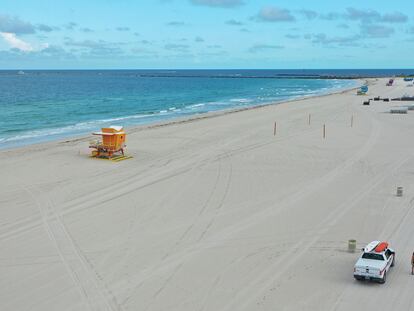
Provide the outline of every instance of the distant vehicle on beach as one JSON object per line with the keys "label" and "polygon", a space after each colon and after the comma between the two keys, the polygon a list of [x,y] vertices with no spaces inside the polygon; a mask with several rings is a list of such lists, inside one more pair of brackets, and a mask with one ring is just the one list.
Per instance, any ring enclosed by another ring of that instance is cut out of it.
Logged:
{"label": "distant vehicle on beach", "polygon": [[373,241],[366,246],[362,249],[363,253],[356,263],[354,267],[354,278],[359,281],[366,280],[376,281],[382,284],[386,282],[387,274],[390,268],[394,266],[395,262],[395,251],[389,248],[389,244],[387,242]]}

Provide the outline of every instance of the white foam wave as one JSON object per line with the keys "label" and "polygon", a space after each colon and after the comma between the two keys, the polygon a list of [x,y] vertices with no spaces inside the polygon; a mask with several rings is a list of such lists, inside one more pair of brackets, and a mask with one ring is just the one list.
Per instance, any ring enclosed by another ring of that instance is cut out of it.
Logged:
{"label": "white foam wave", "polygon": [[249,103],[253,101],[253,100],[245,98],[237,98],[233,99],[230,99],[230,102],[235,103],[233,102],[240,103]]}
{"label": "white foam wave", "polygon": [[50,128],[31,131],[23,132],[22,134],[10,137],[0,138],[0,142],[3,143],[13,142],[32,139],[38,139],[49,136],[62,136],[66,134],[78,134],[93,130],[100,126],[114,122],[125,121],[124,120],[145,118],[155,116],[151,114],[144,114],[142,115],[136,115],[106,119],[96,120],[86,122],[76,123],[77,124],[56,128]]}
{"label": "white foam wave", "polygon": [[198,103],[200,104],[195,104],[187,106],[185,107],[188,108],[193,109],[198,108],[206,105],[204,104],[206,103]]}

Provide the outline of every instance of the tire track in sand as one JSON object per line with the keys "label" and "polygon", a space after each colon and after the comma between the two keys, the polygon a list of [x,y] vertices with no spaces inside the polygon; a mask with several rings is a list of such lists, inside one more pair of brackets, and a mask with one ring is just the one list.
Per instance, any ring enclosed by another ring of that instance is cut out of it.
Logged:
{"label": "tire track in sand", "polygon": [[37,206],[42,217],[44,227],[70,277],[78,288],[85,306],[92,311],[121,311],[122,309],[117,303],[115,298],[108,289],[101,285],[98,277],[95,272],[91,269],[90,265],[79,249],[67,230],[59,214],[55,211],[54,206],[50,199],[37,190],[32,186],[25,186],[24,188],[32,197]]}

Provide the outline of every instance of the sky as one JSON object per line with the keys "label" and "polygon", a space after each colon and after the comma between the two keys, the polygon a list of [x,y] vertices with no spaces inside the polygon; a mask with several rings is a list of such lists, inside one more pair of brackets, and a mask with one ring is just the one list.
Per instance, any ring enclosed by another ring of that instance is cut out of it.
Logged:
{"label": "sky", "polygon": [[242,69],[297,69],[414,68],[414,2],[405,0],[357,0],[338,1],[326,0],[311,1],[305,0],[273,1],[269,0],[48,0],[2,0],[0,8],[0,69]]}

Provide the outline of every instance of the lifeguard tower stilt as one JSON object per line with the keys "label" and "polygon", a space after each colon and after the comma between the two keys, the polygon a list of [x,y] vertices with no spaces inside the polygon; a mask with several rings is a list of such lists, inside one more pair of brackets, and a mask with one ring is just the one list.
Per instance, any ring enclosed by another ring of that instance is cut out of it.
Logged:
{"label": "lifeguard tower stilt", "polygon": [[94,132],[93,135],[98,135],[102,136],[102,140],[98,140],[90,142],[89,148],[93,149],[91,156],[96,158],[107,159],[114,161],[118,161],[126,159],[131,158],[130,156],[126,157],[124,153],[125,144],[126,138],[126,134],[124,131],[122,126],[109,126],[111,127],[101,129],[101,132]]}

